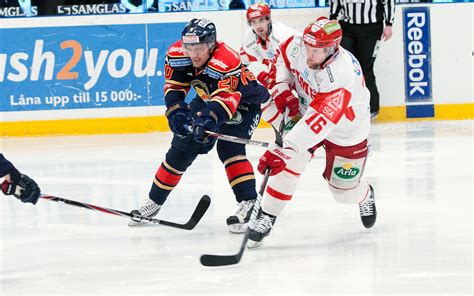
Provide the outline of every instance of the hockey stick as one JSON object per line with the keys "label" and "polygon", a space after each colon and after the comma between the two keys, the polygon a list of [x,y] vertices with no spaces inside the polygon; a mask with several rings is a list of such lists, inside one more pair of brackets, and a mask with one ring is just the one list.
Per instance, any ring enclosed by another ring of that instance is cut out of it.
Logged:
{"label": "hockey stick", "polygon": [[[225,141],[242,144],[248,145],[252,145],[262,147],[268,147],[269,143],[265,142],[252,140],[238,137],[219,133],[206,130],[204,131],[211,136]],[[183,126],[189,131],[192,132],[193,130],[192,126],[186,125]]]}
{"label": "hockey stick", "polygon": [[[207,133],[211,136],[225,141],[237,143],[241,144],[257,146],[265,148],[269,146],[269,143],[267,142],[260,141],[247,139],[228,135],[210,131],[204,131]],[[368,144],[367,149],[368,147],[368,155],[371,156],[372,154],[372,148],[371,144]],[[323,159],[326,157],[320,156],[319,155],[312,158],[319,159]],[[315,149],[308,149],[309,153],[314,153]]]}
{"label": "hockey stick", "polygon": [[47,200],[87,209],[127,218],[132,218],[137,222],[144,221],[149,222],[155,224],[159,224],[171,227],[188,230],[192,230],[196,226],[203,216],[209,207],[211,202],[210,197],[206,195],[202,196],[191,217],[187,223],[181,224],[163,220],[148,217],[133,215],[129,213],[113,209],[98,206],[90,204],[54,196],[48,195],[41,195],[40,197]]}
{"label": "hockey stick", "polygon": [[[255,225],[257,218],[258,213],[261,207],[261,202],[270,174],[270,169],[267,168],[255,203],[253,208],[249,222],[242,242],[238,253],[233,255],[219,255],[205,254],[200,257],[200,261],[202,265],[211,267],[212,266],[222,266],[231,265],[239,263],[242,257],[249,239],[249,235],[250,229]],[[286,111],[278,131],[274,128],[276,136],[275,142],[282,147],[282,135],[285,124],[285,119],[287,115]]]}
{"label": "hockey stick", "polygon": [[269,143],[261,141],[252,140],[243,138],[241,138],[234,136],[227,135],[215,132],[209,131],[204,131],[207,133],[211,136],[225,141],[248,145],[252,145],[266,148],[267,147],[269,146]]}

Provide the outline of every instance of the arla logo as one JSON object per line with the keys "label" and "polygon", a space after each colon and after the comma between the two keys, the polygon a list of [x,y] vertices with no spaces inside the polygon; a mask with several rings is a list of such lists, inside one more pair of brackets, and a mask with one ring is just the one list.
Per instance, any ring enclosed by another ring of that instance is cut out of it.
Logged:
{"label": "arla logo", "polygon": [[341,167],[335,167],[333,170],[336,175],[341,178],[346,179],[350,179],[356,177],[359,173],[360,172],[359,168],[353,167],[352,163],[346,163]]}

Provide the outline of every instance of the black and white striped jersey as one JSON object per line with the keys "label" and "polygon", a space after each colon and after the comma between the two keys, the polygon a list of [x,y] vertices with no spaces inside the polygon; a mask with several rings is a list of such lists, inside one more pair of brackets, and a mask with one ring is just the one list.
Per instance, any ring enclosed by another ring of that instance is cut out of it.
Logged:
{"label": "black and white striped jersey", "polygon": [[395,0],[330,0],[330,19],[337,19],[339,15],[339,20],[352,24],[369,24],[383,22],[387,25],[392,25],[394,21],[395,9]]}

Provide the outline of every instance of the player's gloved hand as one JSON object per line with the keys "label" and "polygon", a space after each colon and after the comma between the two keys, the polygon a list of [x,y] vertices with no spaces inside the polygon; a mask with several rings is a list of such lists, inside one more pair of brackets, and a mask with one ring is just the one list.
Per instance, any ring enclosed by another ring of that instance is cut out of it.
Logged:
{"label": "player's gloved hand", "polygon": [[260,72],[257,76],[257,79],[265,88],[270,89],[275,85],[276,79],[276,68],[273,64],[272,66],[271,64],[269,72],[264,71]]}
{"label": "player's gloved hand", "polygon": [[19,179],[17,181],[13,181],[13,180],[9,182],[5,180],[1,186],[2,192],[6,195],[13,195],[20,200],[25,203],[29,203],[36,204],[40,196],[40,189],[36,182],[28,176],[21,174]]}
{"label": "player's gloved hand", "polygon": [[216,114],[212,111],[205,108],[198,112],[197,112],[193,122],[193,136],[195,141],[199,143],[205,143],[209,140],[207,138],[209,135],[204,131],[209,131],[216,132],[217,128],[217,118]]}
{"label": "player's gloved hand", "polygon": [[276,175],[282,171],[286,168],[286,163],[294,156],[295,152],[288,148],[285,149],[273,143],[271,143],[268,147],[267,151],[260,157],[259,162],[257,169],[263,175],[268,167],[270,170],[270,176]]}
{"label": "player's gloved hand", "polygon": [[299,100],[293,95],[291,91],[287,90],[280,94],[275,97],[274,100],[276,106],[279,112],[283,114],[284,113],[286,108],[288,108],[289,112],[288,116],[291,117],[297,115],[299,111]]}
{"label": "player's gloved hand", "polygon": [[179,102],[169,107],[165,114],[168,120],[169,126],[172,132],[179,135],[186,136],[191,134],[191,130],[189,128],[192,124],[192,116],[187,104],[184,102]]}

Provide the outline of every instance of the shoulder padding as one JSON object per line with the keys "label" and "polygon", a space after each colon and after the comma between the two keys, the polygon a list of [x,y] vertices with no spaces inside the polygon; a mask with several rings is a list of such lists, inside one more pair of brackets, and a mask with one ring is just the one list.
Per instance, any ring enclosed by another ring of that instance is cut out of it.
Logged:
{"label": "shoulder padding", "polygon": [[229,73],[241,67],[241,62],[239,54],[224,43],[219,41],[218,41],[216,45],[216,49],[215,49],[211,58],[207,65],[210,68],[223,74]]}

